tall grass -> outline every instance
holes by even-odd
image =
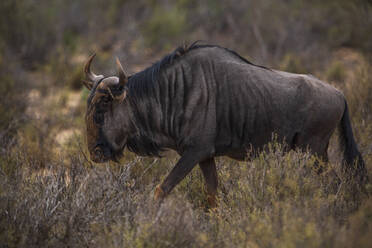
[[[238,162],[222,158],[216,161],[220,178],[219,207],[212,210],[206,210],[201,199],[205,196],[201,193],[203,186],[201,174],[197,168],[182,182],[163,204],[156,203],[152,197],[153,189],[165,173],[173,164],[173,160],[145,159],[137,158],[119,165],[92,166],[81,153],[70,155],[67,163],[62,161],[48,161],[42,170],[33,164],[41,161],[30,160],[28,155],[20,152],[13,159],[15,170],[10,176],[2,169],[0,173],[0,243],[7,247],[152,247],[328,247],[347,247],[352,240],[366,247],[371,230],[370,221],[372,201],[362,194],[355,198],[355,190],[339,173],[337,167],[328,166],[322,174],[318,175],[314,169],[316,158],[307,153],[296,151],[285,153],[282,145],[274,143],[265,151],[249,162]]]

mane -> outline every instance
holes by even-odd
[[[137,73],[129,77],[128,87],[129,91],[134,98],[149,97],[154,91],[154,85],[157,81],[159,77],[162,70],[166,67],[173,64],[175,60],[187,53],[191,49],[193,49],[196,45],[196,41],[190,46],[181,46],[176,49],[171,53],[165,56],[160,60],[154,63],[154,64],[140,72]]]
[[[227,48],[216,45],[204,44],[197,44],[201,41],[196,41],[190,45],[184,45],[177,48],[172,52],[142,71],[135,74],[129,77],[129,81],[128,86],[130,92],[135,98],[144,96],[146,97],[150,96],[154,91],[154,85],[157,81],[159,77],[162,70],[171,65],[178,59],[193,50],[204,48],[211,48],[216,47],[224,50],[232,54],[246,63],[255,66],[269,70],[272,70],[267,67],[255,64],[251,62],[236,52]]]

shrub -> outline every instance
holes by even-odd
[[[346,76],[345,68],[344,67],[341,63],[336,61],[331,64],[329,68],[326,72],[326,77],[329,82],[334,81],[338,82],[342,82],[345,80]]]
[[[0,171],[0,242],[9,247],[79,247],[83,246],[132,247],[240,247],[244,246],[263,247],[318,247],[343,245],[339,237],[345,233],[352,239],[361,238],[362,247],[367,236],[369,223],[368,200],[364,199],[362,194],[358,193],[359,197],[351,196],[350,185],[339,176],[337,168],[327,167],[320,176],[314,170],[314,163],[318,160],[309,154],[296,151],[285,153],[281,144],[270,144],[266,150],[248,162],[237,162],[222,158],[216,161],[220,180],[219,207],[207,211],[200,203],[200,188],[204,183],[199,171],[195,169],[169,196],[161,205],[152,199],[153,189],[175,161],[147,160],[136,157],[130,162],[123,162],[119,165],[106,164],[102,166],[93,165],[85,159],[82,153],[71,154],[66,164],[56,161],[48,161],[42,170],[32,164],[37,162],[19,152],[16,158],[16,170],[12,177]],[[356,212],[358,205],[363,206]],[[363,230],[360,234],[355,230]]]
[[[186,14],[183,9],[180,9],[176,7],[165,8],[161,7],[156,7],[148,21],[144,22],[143,31],[148,46],[160,49],[169,49],[175,45],[180,43],[182,34],[186,31],[187,25]]]
[[[286,71],[294,73],[306,73],[306,70],[302,64],[301,59],[298,57],[292,54],[287,54],[283,59],[280,65],[280,69],[284,71]]]

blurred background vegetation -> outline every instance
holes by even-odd
[[[93,71],[107,75],[115,73],[114,57],[118,56],[129,73],[136,73],[180,45],[198,40],[227,47],[236,51],[253,62],[274,68],[299,73],[310,73],[342,90],[348,101],[357,142],[365,159],[371,179],[372,160],[372,0],[246,0],[204,0],[105,0],[0,0],[0,247],[95,246],[165,247],[170,246],[223,247],[368,247],[372,230],[372,202],[368,196],[357,191],[338,171],[336,145],[330,147],[331,158],[335,161],[323,175],[315,175],[310,169],[316,159],[305,153],[281,154],[278,146],[251,162],[240,163],[221,158],[218,162],[220,180],[220,206],[215,212],[206,212],[204,208],[204,195],[199,191],[203,186],[202,176],[197,169],[172,194],[166,204],[156,208],[151,200],[153,187],[165,176],[176,160],[175,154],[166,159],[140,158],[128,152],[120,164],[92,165],[87,158],[84,131],[85,102],[89,92],[81,87],[82,67],[89,54],[98,52]],[[371,186],[367,184],[367,191],[371,192]]]

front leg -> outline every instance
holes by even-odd
[[[218,177],[214,158],[213,157],[205,160],[199,163],[199,165],[202,171],[205,181],[207,197],[207,201],[210,208],[216,208],[217,206],[216,196],[217,192],[218,182]]]
[[[155,190],[154,195],[155,200],[160,200],[170,193],[173,188],[194,168],[196,164],[210,156],[212,154],[209,152],[204,152],[192,150],[193,151],[188,151],[183,154],[180,159],[175,166],[171,171],[166,178],[161,184],[157,186]]]

